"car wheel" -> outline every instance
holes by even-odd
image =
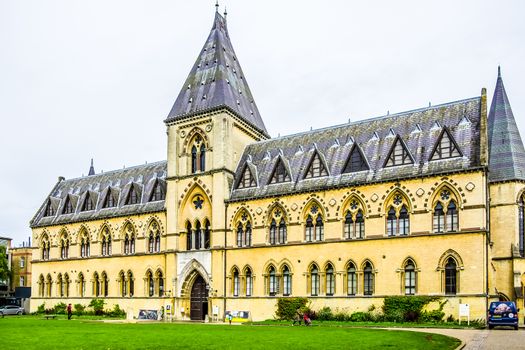
[[[19,311],[18,310],[17,315],[21,316],[19,315],[22,315],[22,313],[23,312]]]

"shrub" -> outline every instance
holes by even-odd
[[[37,311],[38,314],[43,314],[45,311],[45,305],[43,302],[42,304],[38,306]]]
[[[106,315],[110,316],[111,317],[119,317],[121,318],[125,316],[126,314],[124,310],[120,309],[119,305],[117,304],[115,304],[113,308],[113,309],[105,311]]]
[[[84,306],[80,304],[75,304],[74,306],[75,314],[78,316],[80,316],[84,314],[85,310],[85,306]]]
[[[94,298],[96,299],[92,299],[89,305],[89,307],[92,307],[95,315],[103,315],[104,313],[104,307],[105,301],[102,299],[98,299]]]
[[[65,314],[66,312],[67,305],[65,303],[61,302],[54,306],[54,313],[57,314]]]
[[[445,316],[445,313],[439,310],[433,310],[429,311],[423,311],[420,316],[420,321],[425,322],[433,322],[437,323],[442,321],[444,316]]]
[[[317,312],[317,319],[321,321],[329,321],[334,319],[334,316],[332,311],[330,307],[323,307],[322,309]]]
[[[370,322],[374,320],[374,319],[373,315],[369,312],[355,312],[350,315],[349,320],[352,322]]]
[[[295,297],[297,298],[279,298],[277,302],[277,306],[276,317],[281,320],[293,320],[296,316],[298,309],[301,313],[306,312],[310,309],[307,308],[308,298]]]
[[[425,296],[389,296],[384,299],[383,309],[385,320],[396,322],[413,322],[418,321],[422,313],[422,309],[429,303],[440,299],[439,297]]]
[[[342,322],[350,321],[350,315],[346,313],[341,311],[342,312],[337,312],[333,315],[333,319],[337,321]]]

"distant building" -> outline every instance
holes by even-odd
[[[12,277],[11,286],[11,290],[15,290],[15,288],[20,287],[31,287],[31,272],[32,248],[29,243],[24,242],[24,244],[20,247],[10,249],[11,263]]]
[[[12,239],[10,238],[4,237],[0,237],[0,246],[5,246],[7,255],[8,267],[9,271],[11,268],[11,260],[10,251]],[[0,297],[5,297],[9,296],[10,290],[9,285],[10,287],[10,281],[9,276],[8,278],[4,280],[0,279]]]

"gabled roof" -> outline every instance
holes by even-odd
[[[243,200],[301,192],[321,190],[328,188],[350,186],[385,181],[396,181],[401,178],[408,178],[481,168],[480,155],[480,145],[481,97],[476,97],[468,99],[420,109],[306,132],[257,142],[246,147],[237,167],[235,179],[239,179],[248,159],[257,170],[258,186],[250,188],[233,188],[230,200]],[[437,120],[442,127],[447,127],[462,152],[463,157],[431,161],[429,159],[435,145],[442,133],[442,129],[432,129]],[[397,138],[389,137],[392,129],[397,133],[412,155],[414,163],[392,167],[384,167],[385,160]],[[312,156],[313,146],[324,159],[330,175],[317,178],[302,179]],[[344,167],[354,145],[358,145],[362,155],[366,160],[369,170],[350,173],[344,173]],[[285,165],[289,166],[291,181],[277,184],[269,184],[277,160],[282,158]],[[466,117],[471,123],[460,123]],[[419,125],[420,132],[412,132]]]
[[[171,110],[165,122],[170,122],[201,113],[222,108],[226,108],[267,137],[268,134],[231,43],[227,29],[226,19],[216,12],[214,22],[210,34]]]
[[[489,159],[489,181],[494,182],[516,180],[525,180],[525,152],[522,140],[506,93],[501,75],[501,71],[498,66],[498,76],[495,90],[488,118]]]
[[[149,203],[150,194],[156,181],[164,182],[166,175],[166,162],[162,161],[88,176],[78,178],[58,181],[48,197],[30,222],[31,228],[91,220],[161,211],[165,209],[164,200]],[[134,205],[125,205],[124,201],[132,185],[146,195],[139,197],[139,203]],[[95,202],[95,210],[82,211],[78,204],[79,199],[85,199],[88,193]],[[111,190],[116,203],[115,207],[103,208],[103,203],[106,199],[109,190]],[[70,214],[63,214],[63,208],[67,200],[71,200],[74,212]],[[49,202],[57,210],[54,216],[45,216],[45,210]]]

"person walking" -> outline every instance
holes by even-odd
[[[68,320],[71,320],[72,314],[72,306],[70,302],[67,307],[67,310]]]

